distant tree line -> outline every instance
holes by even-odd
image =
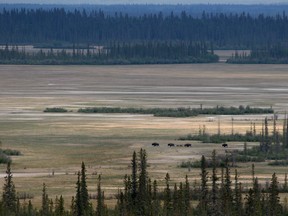
[[[255,124],[251,125],[250,129],[244,134],[235,133],[227,134],[221,134],[220,127],[217,134],[208,134],[204,125],[203,128],[199,128],[198,134],[194,135],[190,134],[186,136],[178,138],[181,140],[198,140],[204,143],[220,143],[233,141],[240,142],[244,142],[243,151],[233,151],[235,158],[240,162],[258,162],[268,160],[274,160],[268,164],[270,165],[279,166],[284,166],[288,165],[288,120],[286,116],[283,122],[282,133],[277,129],[276,122],[277,120],[274,115],[273,121],[273,125],[272,134],[269,130],[268,120],[269,119],[265,118],[262,124],[262,128],[260,132],[256,133]],[[255,146],[249,149],[247,147],[247,142],[258,142],[260,146]],[[184,167],[197,165],[185,162],[182,167]]]
[[[272,113],[275,111],[271,108],[253,108],[249,106],[229,107],[218,106],[211,108],[203,108],[201,104],[201,108],[187,108],[183,107],[177,108],[152,108],[148,109],[138,108],[131,108],[109,107],[98,107],[82,108],[78,110],[78,112],[87,113],[123,113],[146,114],[152,114],[159,117],[188,117],[200,115],[202,114],[205,115],[211,114],[216,115],[238,115],[249,114]]]
[[[95,50],[88,45],[86,49],[81,49],[74,46],[69,50],[65,49],[54,51],[52,48],[47,51],[39,50],[41,51],[29,53],[23,49],[19,50],[18,46],[13,46],[10,49],[7,43],[5,48],[0,51],[0,64],[93,64],[161,64],[167,63],[171,64],[180,63],[209,63],[218,61],[218,56],[213,53],[213,50],[208,51],[207,45],[205,43],[187,42],[175,42],[171,43],[163,42],[122,43],[118,42],[114,42],[104,47],[99,47]]]
[[[227,60],[227,63],[248,64],[287,64],[288,62],[288,49],[287,45],[279,44],[271,46],[259,48],[253,48],[249,54],[245,53],[239,53],[236,51],[232,56],[232,57]]]
[[[42,200],[40,209],[36,209],[33,205],[31,199],[27,200],[20,200],[17,195],[9,162],[7,166],[1,202],[0,203],[0,215],[7,216],[43,216],[106,216],[110,215],[133,216],[139,215],[164,216],[223,215],[232,215],[247,216],[256,215],[279,216],[288,214],[288,207],[287,196],[282,203],[280,200],[280,192],[288,192],[288,187],[287,174],[285,174],[284,183],[279,183],[275,172],[272,176],[271,181],[264,185],[260,184],[255,174],[255,168],[252,164],[251,187],[244,187],[239,180],[239,175],[236,168],[233,175],[227,158],[223,164],[220,175],[217,165],[215,149],[212,154],[209,172],[206,158],[202,155],[200,163],[200,176],[192,185],[186,175],[184,182],[177,183],[173,183],[168,172],[164,180],[164,187],[159,187],[159,182],[149,177],[146,151],[142,149],[137,153],[134,151],[131,162],[131,174],[124,176],[124,182],[123,189],[119,189],[118,193],[116,196],[117,202],[114,208],[108,208],[105,202],[105,197],[104,192],[101,187],[101,175],[98,179],[96,201],[93,206],[89,195],[85,165],[82,161],[81,170],[78,172],[75,193],[71,200],[71,204],[69,208],[65,208],[65,202],[61,194],[54,199],[50,198],[45,184],[43,184],[42,195]]]
[[[63,8],[46,9],[48,10],[40,9],[13,9],[9,10],[3,9],[0,13],[0,43],[5,44],[35,44],[48,43],[50,44],[67,42],[71,44],[86,44],[107,45],[111,42],[117,41],[124,42],[147,41],[168,41],[205,42],[217,48],[250,49],[254,47],[261,47],[268,44],[285,42],[288,35],[288,19],[285,13],[272,16],[268,16],[261,14],[257,16],[252,16],[247,13],[209,13],[203,12],[201,16],[194,17],[184,11],[174,14],[173,11],[168,15],[163,15],[162,12],[142,14],[134,16],[117,12],[111,15],[100,10],[81,10],[67,11]]]

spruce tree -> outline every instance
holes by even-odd
[[[143,215],[147,215],[148,210],[147,207],[150,206],[150,203],[148,203],[148,196],[147,191],[148,193],[147,186],[148,182],[147,165],[147,158],[146,151],[142,149],[140,151],[139,174],[139,185],[137,201],[137,210],[138,214]]]
[[[207,186],[208,178],[208,173],[206,169],[206,165],[207,166],[205,157],[202,154],[201,161],[201,172],[200,176],[201,180],[200,197],[199,203],[198,205],[199,215],[204,216],[208,214],[207,210],[208,206],[208,184]]]
[[[84,215],[88,215],[91,209],[90,210],[89,196],[88,192],[86,178],[87,180],[86,174],[86,170],[84,162],[82,162],[81,167],[81,178],[80,185],[81,201]]]
[[[101,189],[101,176],[100,174],[98,178],[97,195],[97,201],[96,212],[96,216],[105,216],[106,212],[106,210],[104,202],[104,193]]]
[[[233,199],[231,185],[231,181],[230,170],[228,162],[228,158],[226,158],[225,163],[225,173],[223,185],[223,197],[221,197],[222,207],[223,208],[222,210],[225,215],[229,215],[232,211],[232,201]]]
[[[15,187],[13,180],[13,176],[11,170],[11,164],[10,162],[7,164],[6,175],[3,189],[2,198],[3,208],[8,212],[15,213],[16,211],[16,207],[17,203]]]
[[[280,201],[278,185],[277,177],[275,173],[272,176],[272,177],[269,189],[269,196],[268,200],[269,204],[269,215],[271,215],[276,216],[281,215],[282,211],[282,206],[280,205]]]
[[[158,189],[157,182],[155,179],[153,183],[152,199],[152,209],[151,207],[152,215],[155,216],[159,216],[161,213],[161,208],[160,201],[158,197]]]
[[[75,198],[76,199],[71,201],[76,203],[74,205],[72,204],[73,212],[75,213],[72,215],[76,216],[80,216],[84,215],[83,204],[82,205],[81,189],[81,179],[80,181],[81,175],[79,171],[78,173],[76,185],[76,194]]]
[[[164,199],[163,212],[164,212],[163,216],[170,216],[172,215],[172,211],[173,205],[172,207],[171,191],[169,183],[170,185],[170,177],[168,173],[167,172],[165,179],[166,189],[165,187],[164,194]]]
[[[46,216],[50,215],[49,208],[49,200],[48,195],[46,191],[46,187],[45,183],[43,183],[42,196],[42,203],[41,212],[41,216]]]
[[[135,206],[136,204],[136,200],[138,188],[138,184],[137,171],[137,156],[135,150],[133,153],[131,164],[132,171],[131,178],[131,191],[132,205]]]
[[[241,216],[243,215],[242,208],[242,195],[241,186],[239,182],[238,181],[239,176],[238,175],[237,169],[235,169],[235,178],[234,195],[234,211],[236,215]]]
[[[184,192],[184,216],[186,216],[190,215],[192,211],[190,203],[190,185],[188,180],[188,176],[186,175],[185,179]]]
[[[64,200],[62,196],[62,194],[58,200],[58,197],[56,197],[55,202],[55,216],[64,216],[66,215],[64,205]]]
[[[210,199],[211,199],[211,209],[210,214],[213,215],[218,215],[219,213],[219,207],[217,203],[219,197],[218,194],[219,189],[218,188],[218,184],[217,182],[219,179],[217,175],[217,167],[216,156],[216,152],[217,151],[213,150],[212,155],[212,174],[211,178],[212,184]]]

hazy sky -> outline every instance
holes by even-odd
[[[214,4],[266,4],[283,3],[287,3],[288,5],[288,0],[0,0],[0,3],[23,3],[44,4],[141,4],[145,3],[152,4],[200,4],[198,3],[205,4],[209,4],[207,3]]]

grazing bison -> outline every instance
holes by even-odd
[[[193,146],[189,143],[188,143],[183,146],[187,147],[191,147]]]
[[[157,147],[159,146],[159,143],[154,142],[153,144],[152,142],[152,146]]]
[[[226,147],[224,148],[228,147],[228,144],[224,143],[223,142],[222,147]]]
[[[172,143],[169,143],[168,146],[170,147],[174,147],[176,145]]]

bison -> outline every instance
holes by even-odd
[[[153,144],[152,142],[152,146],[157,147],[159,146],[159,143],[154,142]]]
[[[176,145],[172,143],[169,143],[168,146],[170,147],[174,147]]]
[[[224,143],[223,142],[222,147],[226,148],[227,146],[228,148],[228,144]]]
[[[193,146],[189,143],[183,145],[186,147],[191,147]]]

